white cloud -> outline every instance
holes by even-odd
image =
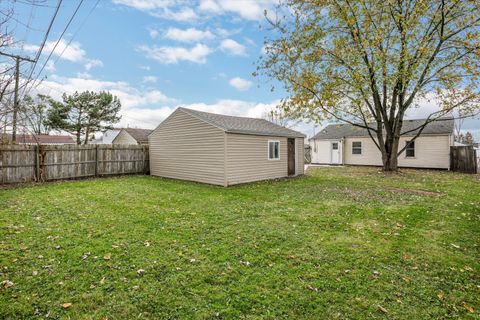
[[[153,76],[145,76],[144,78],[143,76],[143,81],[141,82],[146,83],[156,83],[158,81],[157,77]]]
[[[159,32],[158,31],[154,29],[150,29],[149,32],[150,37],[153,39],[155,39],[159,34]]]
[[[113,3],[127,6],[147,13],[155,17],[163,18],[177,21],[181,22],[185,22],[192,21],[198,19],[196,12],[191,8],[187,6],[180,7],[177,5],[186,5],[186,2],[178,3],[178,1],[170,0],[113,0]]]
[[[46,65],[45,68],[47,71],[51,72],[55,72],[56,68],[55,67],[55,63],[51,60],[49,60]]]
[[[150,71],[151,69],[151,67],[149,66],[141,65],[138,67],[142,70]]]
[[[229,53],[233,55],[242,56],[246,54],[246,50],[244,46],[234,40],[230,39],[224,39],[221,43],[219,48],[223,51]]]
[[[85,51],[81,48],[81,44],[78,42],[72,41],[69,46],[65,40],[61,39],[58,44],[53,53],[53,55],[60,56],[62,53],[61,59],[67,60],[73,62],[77,62],[81,61],[85,59]],[[54,48],[57,41],[47,41],[44,46],[43,53],[49,54]],[[27,51],[33,52],[38,51],[39,47],[38,45],[27,44],[23,47]]]
[[[79,72],[78,74],[77,72],[77,77],[83,79],[90,79],[92,77],[90,73],[86,72]]]
[[[206,58],[212,51],[209,47],[203,44],[197,44],[191,48],[178,47],[164,46],[154,46],[152,47],[144,45],[139,47],[139,51],[145,53],[147,57],[155,60],[163,64],[175,64],[181,61],[188,61],[199,64],[203,64],[207,62]]]
[[[162,13],[158,13],[154,14],[153,15],[157,17],[168,19],[180,22],[191,22],[198,19],[198,17],[194,10],[190,8],[186,7],[184,7],[177,11],[174,11],[167,9]]]
[[[264,10],[272,11],[273,6],[279,2],[279,0],[201,0],[197,1],[187,0],[111,0],[116,4],[127,6],[147,13],[153,16],[183,22],[189,22],[203,18],[208,18],[214,15],[220,15],[231,14],[247,20],[261,20],[264,16]],[[199,12],[201,15],[199,18]]]
[[[201,0],[199,7],[200,10],[204,12],[216,14],[222,14],[231,13],[238,14],[242,18],[249,20],[259,20],[263,18],[264,14],[264,10],[271,8],[273,4],[278,3],[278,0],[258,0],[254,1],[250,0]]]
[[[233,87],[239,91],[246,91],[251,87],[252,83],[252,82],[245,79],[239,77],[235,77],[235,78],[230,79],[229,84]]]
[[[173,5],[175,1],[169,0],[112,0],[112,2],[116,4],[120,4],[132,7],[139,10],[144,11],[152,10],[157,9],[162,9],[167,8]]]
[[[88,78],[88,74],[82,74],[73,78],[68,78],[53,76],[48,80],[44,80],[39,86],[37,90],[41,93],[49,94],[55,99],[60,100],[63,93],[71,94],[76,91],[80,92],[88,90],[93,91],[108,91],[114,95],[118,96],[122,104],[122,110],[125,111],[131,108],[146,107],[158,107],[161,105],[175,103],[176,100],[168,97],[162,92],[158,90],[140,90],[130,85],[129,83],[120,81],[106,81]]]
[[[184,30],[176,28],[170,28],[165,32],[164,37],[168,39],[184,42],[194,42],[210,40],[214,39],[214,34],[209,31],[205,31],[199,30],[195,28],[189,28]]]
[[[88,60],[88,61],[84,66],[87,71],[94,67],[103,67],[103,62],[101,60],[97,59],[91,59],[93,60]]]

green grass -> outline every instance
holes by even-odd
[[[399,319],[480,318],[480,177],[443,172],[406,170],[397,175],[384,175],[374,168],[322,168],[310,171],[309,176],[286,180],[263,182],[225,188],[146,176],[137,176],[56,183],[0,191],[0,281],[9,280],[14,286],[0,288],[0,318],[31,318],[186,319],[282,319]]]

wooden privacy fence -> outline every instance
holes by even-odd
[[[111,175],[134,174],[146,174],[149,170],[149,157],[148,146],[136,145],[4,145],[0,145],[0,184],[38,181],[36,182],[66,179]]]
[[[450,167],[452,171],[456,171],[466,173],[472,173],[474,174],[478,172],[478,168],[476,150],[471,146],[452,146],[450,150]]]

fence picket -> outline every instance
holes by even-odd
[[[124,174],[145,174],[148,168],[149,154],[148,146],[134,145],[45,145],[38,146],[34,145],[0,145],[0,183],[5,184],[38,181],[46,181],[84,177],[119,175]]]

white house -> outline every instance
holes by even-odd
[[[103,135],[97,139],[92,140],[90,143],[93,144],[112,144],[112,142],[121,130],[121,128],[115,128],[107,130],[101,134]]]
[[[312,163],[317,164],[348,165],[363,165],[382,166],[381,153],[371,139],[366,129],[347,124],[330,124],[309,140],[311,148]],[[423,124],[426,120],[404,120],[400,145],[401,149],[408,144],[408,148],[399,156],[398,163],[400,167],[434,168],[449,169],[450,163],[450,146],[454,146],[454,118],[444,118],[427,125],[419,137],[410,143],[411,138],[418,132],[418,127]]]

